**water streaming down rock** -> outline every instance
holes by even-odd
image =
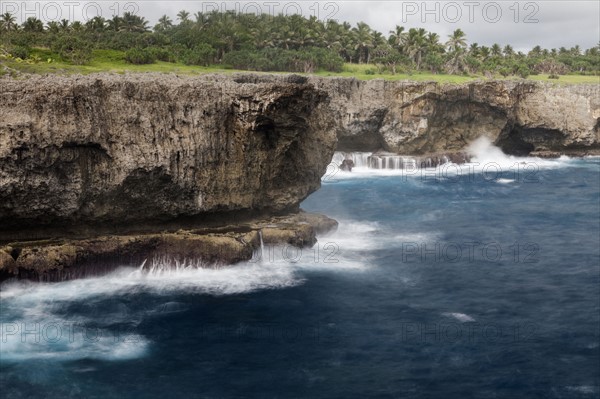
[[[262,229],[258,231],[258,235],[260,240],[260,258],[261,260],[264,259],[264,243],[263,238]]]
[[[470,156],[465,153],[459,153],[432,155],[420,157],[400,155],[386,152],[335,152],[332,161],[336,165],[340,166],[344,160],[351,160],[356,168],[374,169],[383,170],[412,170],[424,168],[434,168],[440,165],[448,163],[464,163],[470,161]]]
[[[155,256],[148,261],[147,259],[143,261],[140,267],[133,272],[132,276],[152,276],[171,275],[183,271],[201,269],[219,269],[221,266],[214,264],[209,264],[199,259],[178,259],[177,257],[165,256]]]

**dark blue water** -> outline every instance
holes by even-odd
[[[529,175],[506,170],[500,177],[474,173],[457,179],[446,176],[386,176],[373,173],[328,176],[322,188],[303,203],[303,209],[326,214],[341,221],[338,233],[321,239],[315,248],[298,253],[289,249],[265,249],[262,259],[226,270],[187,270],[150,276],[126,270],[110,276],[55,284],[3,286],[2,295],[1,397],[163,398],[168,397],[249,398],[597,398],[600,394],[600,159],[596,159],[549,161]]]

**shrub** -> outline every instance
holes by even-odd
[[[10,53],[14,58],[18,58],[25,59],[29,57],[30,53],[29,49],[27,47],[19,46],[14,46],[10,52]]]
[[[366,75],[375,75],[376,71],[374,69],[370,68],[368,69],[366,69],[365,72]]]
[[[187,65],[198,65],[207,66],[211,64],[214,60],[216,54],[216,50],[211,46],[207,44],[203,43],[190,50],[185,51],[182,55],[182,61]]]
[[[552,75],[556,75],[565,74],[569,72],[569,67],[562,63],[552,59],[547,59],[541,61],[536,64],[534,68],[536,72],[543,73],[547,73]]]
[[[321,48],[315,48],[314,50],[317,54],[318,67],[331,72],[342,72],[343,70],[344,62],[343,58],[339,56],[336,52]]]
[[[559,79],[559,76],[555,74],[550,74],[548,77],[548,79]]]
[[[324,69],[328,71],[341,72],[343,69],[343,59],[338,55],[326,49],[310,48],[303,50],[288,50],[276,48],[269,48],[258,51],[252,51],[248,50],[236,51],[225,54],[223,58],[223,63],[230,67],[238,69],[264,71],[274,71],[297,72],[311,73],[318,69]]]
[[[32,54],[27,60],[28,62],[36,64],[42,61],[41,57],[40,56],[36,54]]]
[[[130,63],[138,65],[149,64],[156,62],[156,56],[152,50],[152,49],[135,48],[128,50],[125,54],[125,60]]]
[[[223,58],[223,63],[228,66],[235,69],[239,69],[263,71],[267,71],[274,70],[272,60],[264,56],[264,54],[271,51],[258,53],[245,50],[240,51],[236,51],[225,54]],[[267,49],[270,50],[278,50],[276,49]]]
[[[511,72],[509,68],[504,67],[500,69],[499,72],[503,77],[507,77],[509,76]]]
[[[82,65],[88,63],[91,59],[92,53],[90,44],[76,37],[72,36],[67,37],[63,36],[58,39],[53,43],[52,50],[57,53],[64,60],[77,65]]]
[[[524,79],[528,77],[530,75],[530,71],[528,67],[524,66],[520,66],[517,71],[518,76],[519,76]]]
[[[177,61],[177,58],[175,54],[169,49],[167,48],[155,47],[150,49],[156,59],[160,61],[167,62],[171,62],[173,63]]]

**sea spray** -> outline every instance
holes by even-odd
[[[353,152],[335,152],[331,162],[336,168],[322,177],[323,183],[334,183],[339,180],[383,176],[403,176],[409,179],[453,179],[457,177],[469,177],[485,174],[485,180],[507,183],[511,180],[515,181],[532,180],[540,169],[552,169],[579,165],[575,160],[565,156],[555,159],[546,159],[535,157],[518,157],[504,154],[501,149],[493,145],[489,138],[482,136],[468,145],[465,154],[460,156],[461,161],[456,163],[456,158],[449,155],[436,155],[423,157],[399,155],[389,153]],[[346,159],[352,160],[354,166],[351,172],[341,170],[340,165]]]
[[[80,359],[122,360],[144,357],[153,341],[139,334],[128,334],[125,339],[114,329],[115,325],[141,324],[145,313],[133,312],[138,316],[132,317],[121,305],[114,308],[115,313],[106,313],[105,301],[123,303],[136,296],[152,294],[162,296],[167,295],[198,294],[218,296],[248,293],[260,290],[281,289],[301,284],[305,281],[301,271],[307,270],[350,271],[366,271],[370,264],[364,256],[370,251],[374,251],[386,243],[371,235],[380,231],[377,224],[353,221],[342,221],[340,230],[321,239],[314,248],[294,249],[302,256],[293,262],[286,256],[275,256],[264,259],[268,251],[290,255],[290,249],[284,246],[272,247],[266,246],[260,236],[262,261],[257,263],[245,262],[236,265],[220,268],[211,267],[198,260],[178,259],[165,256],[146,259],[137,267],[123,267],[106,275],[58,282],[38,283],[20,281],[4,284],[0,296],[3,308],[0,323],[15,331],[2,346],[1,353],[3,361],[12,362],[35,359],[51,359],[57,361],[70,361]],[[34,323],[45,331],[60,325],[61,337],[74,337],[73,340],[47,340],[40,343],[21,339],[20,331]],[[77,308],[81,306],[104,309],[102,318],[97,314],[93,319],[76,313],[65,314],[64,309]],[[86,339],[91,333],[86,326],[93,324],[95,339]],[[393,245],[391,239],[387,244]]]

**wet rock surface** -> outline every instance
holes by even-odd
[[[288,245],[299,248],[314,246],[317,241],[317,235],[331,232],[337,229],[337,221],[322,215],[302,212],[288,216],[281,216],[212,228],[132,235],[97,236],[84,239],[64,239],[58,238],[53,240],[12,242],[0,247],[0,281],[12,278],[32,279],[38,281],[54,281],[98,275],[109,272],[119,267],[128,266],[150,265],[156,259],[168,259],[174,262],[192,261],[207,267],[218,267],[252,259],[253,255],[261,246],[261,234],[264,245],[284,246]]]

